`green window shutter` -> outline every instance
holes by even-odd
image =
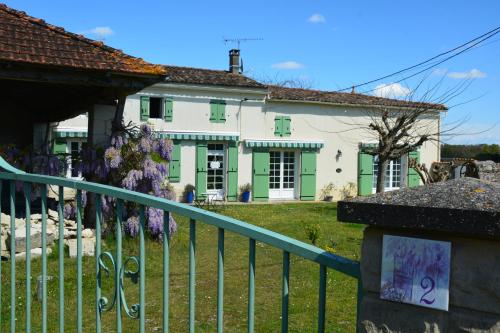
[[[283,123],[282,136],[290,136],[291,134],[291,119],[289,116],[285,116],[284,118],[283,116]]]
[[[407,179],[408,187],[412,187],[419,186],[420,184],[420,177],[416,171],[412,168],[409,167],[408,170]],[[417,162],[420,162],[420,152],[418,151],[413,151],[408,154],[408,158],[412,158],[417,160]]]
[[[147,96],[141,96],[140,99],[140,120],[143,121],[147,121],[149,118],[149,97]]]
[[[300,190],[300,200],[315,200],[316,192],[316,151],[301,151],[301,170],[300,179],[301,183]]]
[[[202,197],[202,193],[205,193],[207,188],[207,142],[198,142],[196,146],[196,170],[195,185],[196,197],[200,200]]]
[[[252,192],[253,200],[258,201],[264,201],[268,200],[269,196],[269,177],[270,155],[268,151],[253,150],[253,167]]]
[[[168,97],[164,99],[164,120],[167,122],[172,122],[173,118],[173,99]]]
[[[213,101],[210,101],[210,122],[214,122],[214,123],[218,122],[218,104],[215,100],[211,100]]]
[[[181,147],[180,142],[174,142],[171,158],[169,162],[169,180],[171,183],[175,183],[180,182],[180,177],[181,169],[180,171]]]
[[[283,132],[283,117],[281,116],[276,116],[275,119],[275,128],[274,132],[275,136],[282,136]]]
[[[227,176],[227,201],[237,201],[238,189],[238,144],[235,142],[230,142],[228,149],[228,153]]]
[[[225,101],[219,101],[218,106],[218,122],[225,123],[226,119],[226,115],[225,112],[226,106]]]
[[[359,151],[358,158],[358,195],[368,195],[372,194],[373,174],[373,156]]]
[[[63,140],[55,140],[53,146],[53,153],[56,154],[65,154],[66,152],[67,146],[67,142]]]

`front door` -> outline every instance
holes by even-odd
[[[225,181],[224,177],[225,173],[225,162],[224,145],[219,143],[215,144],[208,144],[207,147],[208,148],[207,155],[207,193],[212,194],[211,198],[214,198],[218,200],[223,200],[225,196],[224,195]]]
[[[270,166],[269,170],[270,174],[269,183],[269,199],[295,199],[295,151],[270,151]]]

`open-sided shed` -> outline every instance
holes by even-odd
[[[109,117],[120,103],[117,102],[149,85],[163,80],[165,68],[148,63],[141,59],[130,56],[117,49],[112,48],[104,44],[67,31],[4,5],[0,5],[0,97],[2,104],[0,111],[0,143],[13,143],[23,147],[33,143],[33,129],[36,124],[45,124],[64,120],[85,112],[89,114],[89,142],[102,141],[105,130],[99,118],[104,113]]]

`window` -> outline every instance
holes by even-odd
[[[151,118],[152,119],[163,119],[168,122],[171,122],[173,118],[173,99],[170,97],[163,98],[161,97],[156,97],[140,96],[140,121],[146,121]]]
[[[208,144],[207,163],[207,190],[223,190],[224,186],[224,170],[225,166],[224,155],[224,144]]]
[[[69,178],[82,178],[82,171],[78,168],[78,164],[80,160],[80,154],[82,149],[83,141],[67,141],[67,151],[69,155],[67,158],[67,171],[66,176]]]
[[[274,132],[275,136],[285,137],[286,136],[290,136],[291,134],[291,118],[288,116],[276,116],[275,119],[275,130]]]
[[[217,123],[225,123],[226,119],[225,109],[226,105],[226,102],[222,100],[211,100],[210,103],[210,122]]]
[[[156,119],[161,119],[162,117],[162,98],[152,97],[149,100],[149,118]]]
[[[385,191],[389,191],[401,188],[401,159],[397,159],[390,161],[387,167],[386,174],[385,183],[384,185]],[[373,160],[373,178],[372,183],[373,193],[377,192],[376,191],[377,177],[379,165],[378,160],[378,155]]]

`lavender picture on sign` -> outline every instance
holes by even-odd
[[[443,310],[448,310],[449,296],[450,264],[451,243],[447,242],[387,235],[383,235],[383,243],[381,285],[381,291],[380,295],[382,299],[406,303]]]

